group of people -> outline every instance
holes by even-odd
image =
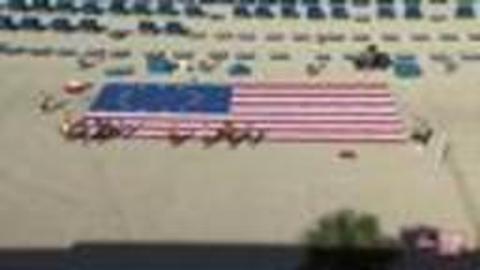
[[[214,144],[224,141],[226,141],[230,146],[234,148],[241,144],[241,143],[246,142],[253,146],[257,145],[259,143],[265,139],[265,131],[260,129],[242,129],[235,127],[234,123],[229,120],[223,121],[222,127],[216,129],[214,134],[208,134],[201,136],[201,140],[206,147],[210,147]],[[195,138],[193,132],[189,134],[181,134],[175,129],[171,129],[168,135],[168,139],[171,144],[175,146],[179,146],[188,140]]]
[[[101,142],[99,143],[118,138],[128,138],[138,129],[134,127],[116,124],[109,120],[100,118],[86,119],[85,118],[75,119],[69,113],[65,113],[63,117],[60,129],[61,134],[69,141],[74,141],[81,140],[85,143],[92,141]]]
[[[130,138],[140,127],[128,126],[117,124],[107,119],[98,118],[88,119],[82,118],[76,119],[68,112],[63,115],[60,130],[61,134],[69,141],[82,141],[85,143],[92,141],[100,142],[101,143],[110,140],[120,138]],[[215,130],[215,133],[201,136],[200,139],[207,148],[222,141],[226,141],[230,146],[234,148],[244,142],[246,142],[253,146],[258,144],[265,139],[265,131],[260,129],[242,129],[235,127],[233,121],[224,121],[221,127]],[[168,133],[167,138],[171,145],[178,146],[195,137],[194,133],[184,134],[180,133],[178,129],[172,128]]]

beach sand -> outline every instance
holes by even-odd
[[[469,238],[474,239],[474,227],[464,207],[464,198],[459,194],[458,183],[442,165],[436,174],[434,145],[420,151],[414,144],[264,144],[255,148],[243,147],[233,150],[222,144],[207,150],[194,143],[175,149],[161,141],[114,141],[100,146],[66,143],[58,132],[60,114],[40,115],[35,98],[41,90],[60,95],[63,84],[70,79],[88,79],[100,86],[105,79],[101,67],[88,71],[79,71],[73,59],[18,57],[2,57],[0,63],[0,246],[67,246],[74,242],[96,240],[213,242],[299,243],[305,230],[311,227],[321,215],[342,208],[352,208],[377,214],[387,233],[396,234],[401,226],[420,223],[437,225],[466,233]],[[313,79],[304,76],[305,60],[315,52],[338,54],[362,49],[366,43],[312,44],[295,43],[281,44],[219,42],[212,40],[191,42],[176,38],[150,38],[137,36],[115,43],[106,38],[79,34],[65,36],[48,33],[2,33],[1,40],[17,44],[44,45],[62,45],[83,48],[90,46],[105,46],[109,48],[132,48],[135,57],[125,62],[138,66],[139,72],[133,79],[166,80],[148,76],[143,69],[142,52],[152,49],[173,50],[192,50],[203,56],[210,50],[255,51],[259,58],[253,80],[386,81],[402,102],[405,119],[413,113],[421,115],[446,129],[468,189],[473,195],[480,194],[480,167],[476,166],[480,156],[478,74],[478,64],[462,64],[458,73],[447,75],[425,58],[432,52],[457,52],[473,50],[479,45],[471,42],[446,44],[438,42],[416,43],[404,42],[397,44],[381,43],[381,48],[393,52],[417,52],[424,61],[425,75],[421,80],[401,82],[389,73],[360,74],[344,61],[334,60],[325,72]],[[316,32],[331,28],[336,32],[371,32],[374,36],[386,29],[406,35],[416,29],[426,32],[437,33],[462,29],[460,35],[474,30],[474,24],[466,22],[440,26],[429,23],[375,23],[370,26],[344,22],[307,25],[295,22],[277,23],[237,23],[233,31],[255,31]],[[287,64],[274,65],[267,57],[268,51],[290,50],[295,59]],[[356,161],[338,160],[338,150],[354,148],[360,156]],[[222,31],[228,28],[223,23],[209,25],[200,21],[196,25],[199,30]],[[223,70],[207,76],[199,75],[199,81],[227,81]],[[80,108],[89,102],[72,99],[70,108]],[[191,78],[189,74],[178,74],[172,80]]]

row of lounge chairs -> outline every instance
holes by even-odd
[[[0,55],[5,55],[9,56],[20,55],[43,56],[73,57],[90,57],[118,59],[125,59],[131,57],[132,51],[128,49],[114,49],[108,50],[104,48],[89,49],[85,51],[81,51],[73,47],[60,46],[56,47],[52,46],[23,45],[18,45],[5,42],[0,42]]]
[[[352,17],[350,9],[344,4],[338,4],[327,7],[318,5],[306,7],[305,12],[302,12],[298,7],[288,5],[282,6],[277,14],[274,9],[266,5],[260,5],[252,7],[245,5],[241,5],[233,7],[233,16],[240,18],[249,18],[272,19],[278,16],[285,18],[299,18],[304,17],[308,19],[324,19],[329,16],[335,19],[347,19]],[[393,3],[391,4],[386,4],[378,5],[376,9],[376,16],[381,19],[391,19],[403,17],[406,19],[422,19],[424,16],[422,9],[419,5],[407,5],[402,9],[398,10]],[[475,9],[473,5],[460,5],[455,9],[454,16],[457,18],[467,19],[476,17]]]
[[[60,17],[52,19],[51,21],[47,23],[37,16],[25,16],[19,19],[14,18],[13,16],[7,15],[0,15],[0,30],[4,30],[15,31],[19,30],[36,31],[55,30],[53,31],[66,32],[81,31],[93,33],[100,33],[106,31],[107,27],[99,23],[97,19],[87,18],[80,19],[78,23],[74,24],[71,20],[65,17]]]
[[[126,15],[130,14],[135,15],[151,15],[155,14],[162,15],[179,15],[182,13],[178,7],[171,1],[167,1],[161,0],[154,3],[154,1],[137,0],[133,1],[119,0],[112,0],[106,5],[102,5],[100,1],[92,0],[86,0],[79,3],[73,0],[58,0],[54,1],[50,0],[32,0],[32,2],[25,0],[9,0],[6,6],[7,9],[14,11],[28,12],[29,11],[54,12],[79,13],[90,15],[101,15],[105,13],[109,13]],[[200,5],[185,5],[183,8],[183,13],[187,16],[198,17],[208,15]]]
[[[144,15],[164,15],[175,16],[183,14],[188,17],[198,17],[223,18],[221,16],[210,14],[205,10],[204,5],[224,3],[226,2],[204,1],[191,1],[185,4],[180,7],[172,1],[159,0],[155,2],[153,1],[137,0],[130,2],[126,0],[113,0],[107,5],[101,5],[97,0],[86,0],[79,4],[72,0],[32,0],[31,3],[26,0],[10,0],[7,5],[10,10],[19,11],[35,11],[81,13],[89,15],[100,15],[106,13],[120,14],[125,15],[129,14]],[[273,18],[277,16],[274,10],[278,8],[280,11],[278,15],[285,18],[299,18],[304,16],[309,19],[319,19],[326,18],[328,12],[332,18],[345,19],[350,17],[350,11],[349,7],[344,0],[335,0],[326,5],[320,5],[318,1],[313,0],[299,1],[283,1],[261,0],[256,2],[247,0],[243,1],[231,2],[234,16],[244,18]],[[377,4],[377,8],[376,15],[380,18],[393,18],[402,16],[408,19],[419,19],[423,17],[423,12],[419,3],[410,1],[405,1],[403,10],[397,10],[393,1],[389,0],[380,0]],[[460,18],[476,18],[474,5],[466,3],[459,3],[454,12],[455,17]],[[359,6],[368,5],[368,3]]]
[[[0,43],[0,55],[5,55],[10,56],[28,54],[32,56],[48,56],[71,57],[75,57],[79,55],[79,53],[75,48],[61,47],[56,48],[49,46],[30,46],[14,45],[7,43]]]
[[[59,32],[71,32],[80,31],[92,33],[101,33],[107,31],[108,27],[106,25],[102,25],[96,18],[82,18],[76,24],[66,17],[60,17],[54,18],[47,22],[38,16],[29,15],[17,19],[10,15],[0,15],[0,30],[4,30],[15,31],[19,30],[36,31],[40,31],[51,30]],[[138,24],[138,30],[142,33],[162,33],[178,35],[187,35],[191,32],[186,26],[179,22],[166,22],[163,26],[157,25],[154,21],[146,20],[141,20]]]

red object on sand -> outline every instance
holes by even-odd
[[[74,81],[70,81],[66,83],[64,87],[64,91],[69,94],[73,94],[76,95],[84,93],[89,87],[90,89],[91,84],[87,82]]]

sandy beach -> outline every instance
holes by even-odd
[[[0,246],[67,246],[76,241],[105,240],[207,242],[299,243],[303,234],[322,214],[341,208],[353,208],[378,214],[387,233],[396,234],[401,226],[420,223],[438,225],[450,230],[461,231],[471,239],[475,237],[472,221],[465,209],[464,197],[459,192],[458,179],[453,179],[444,165],[435,165],[435,144],[440,136],[435,136],[431,145],[420,151],[414,143],[396,144],[263,144],[255,148],[243,147],[233,150],[222,144],[206,150],[194,142],[176,149],[161,141],[115,141],[99,146],[64,142],[58,131],[61,114],[43,115],[38,112],[37,96],[40,90],[62,96],[62,86],[70,79],[86,79],[95,83],[95,89],[85,97],[70,100],[69,108],[79,110],[90,102],[106,79],[102,68],[121,62],[112,59],[95,69],[81,71],[72,58],[21,56],[0,56]],[[219,42],[211,38],[201,41],[187,41],[181,38],[148,37],[136,35],[117,43],[105,37],[82,34],[62,35],[50,33],[1,33],[0,40],[17,44],[67,46],[83,49],[90,47],[128,48],[133,50],[133,56],[124,62],[135,66],[138,71],[130,80],[179,81],[192,79],[190,74],[180,72],[171,78],[149,76],[145,71],[142,53],[149,50],[188,50],[196,52],[198,59],[212,50],[253,51],[257,54],[254,76],[245,80],[338,81],[385,81],[401,102],[403,117],[408,121],[413,113],[431,120],[439,132],[446,130],[468,190],[474,196],[480,193],[480,169],[477,165],[480,155],[478,75],[479,62],[460,64],[458,72],[447,75],[427,58],[430,53],[443,52],[453,54],[478,51],[478,43],[466,41],[466,34],[475,31],[477,22],[452,22],[448,24],[436,24],[428,22],[400,22],[361,24],[350,22],[326,22],[320,25],[297,22],[245,22],[208,24],[199,20],[194,26],[198,31],[219,32],[228,30],[234,32],[254,31],[259,35],[271,31],[318,33],[324,30],[348,34],[369,32],[384,51],[397,53],[413,52],[419,55],[424,68],[423,78],[402,82],[389,72],[358,73],[339,55],[361,50],[366,44],[347,41],[339,43],[293,42],[278,43],[229,41]],[[461,42],[413,42],[385,43],[376,38],[386,30],[406,37],[417,29],[434,35],[460,29]],[[316,53],[333,53],[335,57],[324,72],[315,78],[305,76],[305,63]],[[288,63],[272,63],[267,54],[275,50],[290,51],[293,57]],[[212,74],[194,76],[201,81],[230,81],[223,68]],[[355,148],[359,155],[356,161],[340,160],[337,156],[338,150]],[[106,18],[109,23],[116,25],[118,18]]]

